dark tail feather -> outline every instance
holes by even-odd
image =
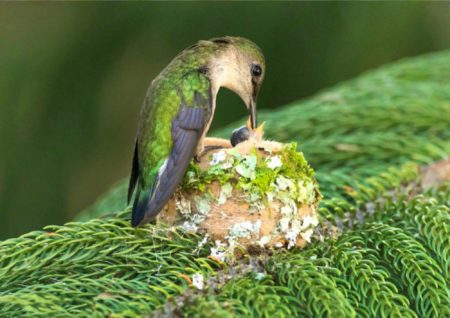
[[[129,184],[127,200],[127,204],[129,204],[131,200],[133,193],[139,177],[139,171],[138,148],[138,142],[136,138],[135,144],[131,174]]]
[[[145,216],[147,207],[149,203],[150,195],[150,191],[141,191],[139,188],[136,192],[135,199],[133,205],[132,213],[131,224],[133,227],[137,227],[141,223]]]

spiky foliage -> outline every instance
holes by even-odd
[[[450,51],[398,62],[326,91],[316,97],[261,116],[266,122],[267,137],[282,141],[296,141],[316,171],[324,198],[319,211],[324,222],[338,225],[344,233],[338,238],[319,240],[304,250],[279,251],[245,258],[231,265],[219,264],[209,258],[211,243],[203,241],[202,237],[151,225],[136,230],[129,227],[129,211],[124,207],[126,185],[121,184],[79,217],[84,221],[55,226],[0,243],[0,317],[63,317],[67,316],[92,317],[133,317],[143,315],[201,317],[279,317],[302,316],[371,317],[449,317],[450,193],[448,183],[427,192],[420,186],[423,172],[420,168],[450,155]],[[204,278],[205,288],[191,282],[195,274]],[[224,129],[219,135],[227,136],[231,129]]]

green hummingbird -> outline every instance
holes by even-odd
[[[200,156],[204,150],[204,139],[211,123],[216,105],[216,97],[220,87],[226,87],[240,96],[249,111],[251,128],[256,128],[256,98],[263,80],[265,71],[265,61],[262,51],[256,44],[245,38],[225,36],[204,41],[200,41],[181,52],[152,82],[147,92],[140,115],[128,192],[128,202],[129,204],[135,191],[131,223],[134,227],[146,223],[156,217],[165,205],[181,182],[189,164],[194,156]]]

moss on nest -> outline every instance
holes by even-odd
[[[190,165],[182,184],[182,189],[186,191],[198,190],[204,192],[209,184],[216,181],[222,186],[229,183],[234,187],[242,191],[250,196],[258,196],[267,204],[271,195],[275,191],[282,192],[291,184],[290,192],[283,193],[300,203],[309,204],[318,199],[318,192],[314,191],[318,187],[314,171],[310,166],[304,157],[303,153],[297,151],[297,143],[285,144],[274,156],[264,156],[262,152],[253,147],[248,155],[242,155],[235,149],[225,152],[225,150],[210,155],[210,165],[209,169],[202,169],[194,162]],[[304,193],[303,188],[311,189],[309,193]],[[299,185],[299,181],[303,183],[303,185]]]

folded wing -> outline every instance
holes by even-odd
[[[210,104],[210,101],[206,101],[199,93],[195,93],[195,105],[191,106],[184,104],[180,107],[176,117],[172,120],[171,134],[173,142],[172,148],[170,154],[160,169],[152,188],[146,192],[138,191],[134,202],[132,216],[132,225],[137,226],[145,223],[154,218],[161,210],[170,198],[182,180],[189,164],[195,153],[199,141],[202,135],[210,115],[209,107],[201,107],[206,103]],[[133,181],[131,181],[129,186],[133,186]],[[135,151],[135,156],[138,152],[139,151]]]

